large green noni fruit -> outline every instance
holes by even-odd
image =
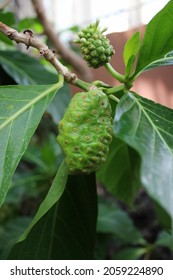
[[[106,160],[109,149],[109,146],[112,140],[112,112],[110,104],[108,98],[102,91],[98,89],[94,89],[87,92],[82,92],[75,94],[70,103],[63,117],[58,126],[59,132],[57,139],[62,149],[64,156],[65,162],[69,169],[69,173],[74,174],[82,172],[88,174],[97,170]]]

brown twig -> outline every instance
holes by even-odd
[[[8,26],[2,22],[0,22],[0,31],[7,36],[12,40],[13,40],[17,43],[21,43],[25,44],[28,48],[31,46],[35,48],[39,51],[40,55],[44,56],[44,58],[52,64],[57,71],[57,72],[62,74],[67,82],[76,85],[77,81],[78,80],[76,75],[75,74],[70,72],[67,67],[64,66],[56,57],[53,51],[49,49],[47,45],[35,38],[31,30],[25,30],[23,33],[16,30]]]
[[[44,9],[42,1],[38,0],[32,0],[33,5],[35,9],[37,16],[42,25],[44,29],[44,32],[47,36],[54,47],[65,61],[71,65],[75,71],[77,71],[81,77],[84,81],[91,82],[92,80],[92,73],[90,69],[88,67],[85,61],[82,59],[74,52],[70,49],[65,47],[59,39],[51,24],[49,22]]]

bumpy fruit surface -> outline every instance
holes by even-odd
[[[91,24],[87,27],[83,29],[77,34],[79,38],[79,39],[75,41],[75,42],[80,44],[80,48],[82,53],[83,58],[87,61],[89,67],[97,68],[104,65],[109,62],[112,56],[115,52],[112,45],[111,45],[109,40],[102,34],[106,29],[101,30],[98,25],[99,23],[98,20],[95,24]]]
[[[82,172],[88,174],[97,170],[106,160],[109,149],[109,146],[112,140],[112,126],[111,107],[108,98],[102,91],[97,89],[98,90],[91,90],[87,92],[82,92],[75,94],[70,103],[63,117],[58,126],[59,130],[59,134],[57,139],[62,149],[64,156],[65,162],[69,169],[69,173],[74,174]]]

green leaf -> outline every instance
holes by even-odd
[[[44,66],[40,63],[40,61],[19,51],[0,51],[0,63],[3,68],[16,82],[16,83],[21,84],[27,85],[28,84],[41,84],[39,85],[51,84],[56,83],[58,75],[53,74],[46,70]]]
[[[29,29],[33,31],[33,33],[42,33],[44,32],[43,27],[39,21],[37,17],[26,17],[22,19],[15,25],[15,28],[20,32],[21,32],[26,29]]]
[[[115,235],[123,244],[128,244],[132,243],[134,244],[141,243],[145,242],[141,234],[135,226],[134,226],[132,221],[126,212],[121,209],[114,203],[108,200],[107,201],[103,200],[105,201],[99,202],[99,208],[97,226],[97,232],[102,233],[111,233]]]
[[[126,68],[126,75],[129,75],[131,71],[137,54],[139,50],[140,44],[140,34],[139,32],[135,32],[132,36],[126,43],[124,49],[123,55],[124,61]]]
[[[114,129],[117,136],[136,150],[140,155],[142,160],[141,169],[141,180],[149,195],[163,207],[172,218],[173,216],[173,162],[173,110],[170,109],[133,93],[129,92],[123,96],[117,106],[115,118]]]
[[[105,164],[101,167],[97,173],[97,180],[103,184],[107,190],[127,204],[132,205],[136,194],[140,188],[139,173],[140,159],[137,153],[133,150],[125,143],[118,139],[113,136],[113,140],[110,146],[109,153]]]
[[[5,12],[1,11],[0,12],[0,21],[1,21],[6,24],[10,26],[12,26],[13,25],[15,21],[14,14],[10,12],[3,13]],[[0,43],[1,45],[1,41],[7,44],[8,45],[12,46],[13,44],[11,40],[1,32],[0,33]]]
[[[10,26],[12,26],[15,22],[15,17],[13,13],[12,12],[8,12],[0,11],[0,20],[4,23]]]
[[[2,33],[0,33],[0,48],[1,46],[1,42],[3,42],[8,45],[11,46],[12,46],[12,43],[10,39]],[[6,46],[5,45],[5,47],[6,47]]]
[[[55,95],[54,99],[53,100],[50,104],[47,111],[50,113],[55,123],[57,124],[62,118],[66,109],[67,109],[68,105],[71,100],[72,96],[69,86],[67,83],[64,83],[64,85],[60,90],[58,95]]]
[[[167,54],[166,54],[164,58],[159,59],[151,63],[145,67],[142,71],[142,72],[150,70],[157,67],[168,66],[169,66],[173,65],[173,59],[172,52],[171,52]]]
[[[0,259],[3,260],[7,258],[11,250],[15,244],[18,238],[18,237],[25,229],[31,221],[31,217],[17,217],[7,221],[5,224],[1,225],[0,226]]]
[[[165,231],[161,231],[158,236],[157,239],[154,244],[157,246],[162,246],[166,247],[171,250],[173,251],[173,236],[167,232]]]
[[[1,66],[0,64],[0,86],[5,85],[12,85],[16,84],[12,77],[7,74],[5,70],[4,72],[4,70]]]
[[[58,75],[51,73],[45,69],[43,65],[37,60],[27,55],[17,51],[0,51],[0,62],[5,70],[17,83],[22,84],[45,84],[56,83]],[[72,96],[69,87],[67,83],[64,83],[64,86],[60,89],[59,93],[63,93],[61,94],[55,95],[55,97],[48,107],[48,111],[51,115],[55,123],[58,123],[63,116],[64,112],[68,105]]]
[[[159,223],[162,227],[164,229],[169,232],[171,232],[172,228],[172,220],[170,216],[159,204],[154,201],[153,204],[154,208],[157,218],[157,219]]]
[[[25,151],[32,136],[40,121],[42,116],[55,94],[57,90],[61,87],[63,82],[63,78],[61,78],[59,83],[51,85],[39,86],[4,86],[0,87],[0,205],[2,204],[8,190],[11,178],[22,156]]]
[[[96,233],[97,205],[97,198],[95,178],[94,173],[90,175],[69,176],[65,190],[58,203],[57,203],[44,215],[32,229],[25,240],[16,244],[8,258],[10,259],[43,259],[72,260],[74,259],[79,260],[93,259],[94,250]]]
[[[137,247],[135,248],[126,248],[121,250],[115,254],[113,255],[113,259],[118,260],[136,260],[141,259],[142,255],[146,254],[147,253],[147,249],[145,248],[141,248]]]
[[[126,78],[129,76],[132,70],[136,57],[135,55],[132,55],[129,59],[127,64],[125,68],[125,74]]]
[[[21,236],[19,241],[21,241],[25,239],[30,231],[37,222],[42,218],[45,213],[49,211],[49,210],[60,198],[64,191],[66,185],[68,174],[68,169],[64,162],[64,160],[59,168],[52,185],[49,191],[44,200],[41,204],[35,216],[31,223],[22,236]]]
[[[164,59],[163,60],[165,65],[170,65],[170,60],[167,60],[168,64],[166,64],[165,55],[166,55],[171,51],[173,50],[173,24],[172,26],[173,18],[173,1],[169,1],[167,5],[158,13],[155,16],[149,23],[147,26],[142,43],[140,48],[139,53],[136,69],[134,75],[134,76],[138,75],[142,72],[151,68],[160,66],[156,61]]]

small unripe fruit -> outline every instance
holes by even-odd
[[[98,20],[95,24],[91,24],[87,27],[83,29],[78,34],[79,39],[75,40],[77,41],[75,42],[80,44],[80,46],[83,58],[87,61],[89,67],[97,68],[104,65],[109,62],[112,56],[115,52],[112,45],[111,45],[109,40],[103,35],[104,29],[101,30],[99,27],[99,23]],[[100,58],[100,54],[105,55],[101,57]],[[86,54],[88,55],[86,58]]]

